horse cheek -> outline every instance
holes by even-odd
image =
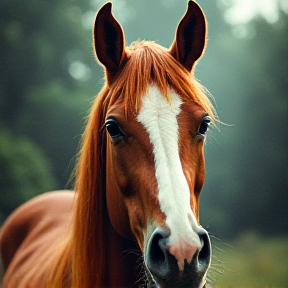
[[[112,153],[107,153],[106,166],[106,198],[108,210],[109,217],[112,225],[117,232],[124,238],[133,239],[133,237],[129,223],[129,218],[127,208],[125,204],[124,197],[121,188],[126,186],[127,178],[121,169],[117,160],[117,152],[113,149]],[[110,145],[109,149],[115,148]]]

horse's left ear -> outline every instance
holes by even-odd
[[[201,57],[204,52],[206,46],[207,38],[207,27],[206,18],[202,10],[197,3],[193,1],[189,1],[187,10],[185,15],[180,21],[176,30],[176,34],[175,39],[170,49],[170,52],[189,72],[193,70],[196,61]]]
[[[108,82],[112,81],[120,66],[126,57],[125,48],[125,39],[122,27],[117,21],[112,14],[112,3],[109,2],[103,6],[98,12],[95,19],[93,35],[95,53],[100,63],[104,65],[106,69],[106,75],[108,79]]]

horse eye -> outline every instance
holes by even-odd
[[[202,121],[198,129],[197,135],[204,136],[205,136],[206,133],[208,129],[211,122],[211,118],[209,116],[205,116],[202,120]]]
[[[108,119],[107,119],[105,123],[106,128],[109,134],[113,140],[118,140],[122,138],[125,136],[123,132],[119,126],[116,120],[112,118]]]

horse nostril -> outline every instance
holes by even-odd
[[[164,261],[165,261],[165,255],[162,249],[164,248],[165,243],[162,242],[165,242],[165,238],[163,238],[163,235],[156,233],[153,236],[153,237],[150,244],[150,252],[149,250],[150,256],[150,260],[156,265]]]
[[[147,248],[146,255],[146,260],[147,268],[154,274],[158,275],[159,277],[164,278],[171,272],[171,259],[172,257],[169,252],[167,245],[167,240],[170,235],[170,233],[165,230],[161,228],[157,228],[152,234]]]
[[[211,260],[211,246],[209,237],[207,232],[205,231],[203,234],[199,235],[200,241],[202,246],[199,252],[198,257],[199,270],[205,270],[209,267]]]

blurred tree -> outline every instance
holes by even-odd
[[[0,126],[6,128],[0,130],[0,137],[2,142],[0,148],[0,160],[1,190],[0,209],[2,219],[15,207],[36,194],[53,188],[62,189],[67,183],[74,164],[69,164],[76,152],[83,119],[90,104],[87,100],[97,93],[99,81],[102,77],[102,69],[96,65],[92,51],[91,31],[84,28],[82,24],[83,14],[89,7],[89,3],[82,3],[80,8],[75,1],[55,1],[33,0],[26,2],[17,0],[9,1],[0,1]],[[33,179],[37,179],[44,182],[42,186],[37,182]],[[21,173],[16,173],[18,168],[22,168]],[[15,141],[12,135],[18,135]],[[46,172],[47,181],[43,181]],[[49,160],[43,156],[44,151]],[[31,182],[32,178],[35,185]]]
[[[239,151],[241,155],[241,161],[239,167],[239,172],[243,180],[242,187],[242,193],[248,193],[248,200],[239,202],[243,198],[243,194],[234,200],[241,204],[236,206],[241,213],[242,225],[249,229],[256,227],[266,234],[279,232],[284,234],[288,232],[288,197],[287,193],[288,179],[288,155],[287,151],[288,143],[288,85],[287,81],[288,71],[288,40],[286,36],[288,32],[288,14],[283,14],[278,27],[270,25],[261,21],[255,23],[257,33],[252,40],[247,40],[245,44],[247,48],[243,47],[242,54],[249,49],[251,54],[247,53],[247,61],[243,71],[242,83],[247,83],[247,93],[243,101],[242,112],[245,116],[242,120],[241,130],[246,145],[239,146]]]
[[[287,234],[288,228],[288,209],[287,205],[288,163],[287,154],[288,134],[288,99],[287,94],[288,40],[286,36],[288,32],[288,15],[284,13],[276,25],[271,25],[257,18],[253,23],[256,34],[252,37],[244,38],[234,38],[231,33],[216,33],[217,39],[211,36],[209,45],[213,47],[215,53],[221,55],[212,62],[214,67],[209,70],[216,80],[223,84],[221,95],[218,82],[207,80],[221,108],[220,115],[222,120],[236,125],[221,128],[221,135],[216,135],[220,145],[213,143],[207,145],[208,162],[207,175],[209,179],[206,183],[203,201],[203,220],[211,226],[211,232],[224,237],[232,237],[246,230],[255,230],[266,234],[277,233]],[[209,61],[206,54],[204,61]],[[222,73],[217,78],[216,73]]]
[[[26,137],[17,137],[7,130],[2,127],[0,129],[0,165],[1,169],[0,178],[0,223],[18,206],[41,192],[47,191],[56,187],[56,181],[51,172],[51,167],[49,159],[45,156],[39,146],[30,139]]]
[[[82,2],[81,8],[71,1],[55,1],[33,0],[26,2],[16,0],[14,1],[0,1],[0,59],[1,63],[0,78],[0,122],[18,135],[24,134],[37,142],[51,160],[52,170],[58,181],[59,188],[63,188],[67,182],[71,171],[68,167],[71,160],[76,151],[79,140],[78,136],[81,130],[83,114],[89,107],[89,102],[85,100],[97,92],[97,82],[102,76],[102,70],[96,66],[92,51],[91,31],[85,30],[82,24],[83,13],[81,9],[85,11],[91,6]],[[98,68],[92,70],[89,66],[94,65]]]

